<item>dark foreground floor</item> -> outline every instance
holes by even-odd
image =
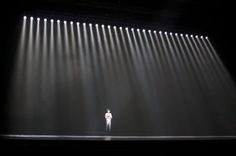
[[[62,139],[42,138],[44,139],[30,138],[26,139],[18,137],[19,138],[11,138],[1,137],[1,141],[0,148],[1,152],[6,152],[9,154],[13,153],[14,154],[25,153],[36,154],[45,155],[43,154],[56,153],[61,154],[62,152],[67,154],[73,152],[80,152],[88,154],[95,153],[97,156],[99,152],[104,153],[104,155],[124,154],[128,153],[133,155],[135,153],[139,154],[141,152],[150,152],[156,154],[164,153],[165,154],[175,154],[179,153],[196,154],[203,154],[206,152],[211,154],[215,153],[219,154],[219,152],[223,154],[234,152],[235,153],[236,138],[210,138],[206,139],[202,138],[194,139],[158,139],[138,139],[134,140],[130,139],[128,140],[122,139],[118,140],[112,139],[108,140],[102,139],[70,139],[66,138],[66,139],[60,138]]]

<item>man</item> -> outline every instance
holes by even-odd
[[[110,132],[111,130],[111,124],[112,114],[111,114],[109,109],[108,108],[106,114],[105,112],[106,126],[106,131]]]

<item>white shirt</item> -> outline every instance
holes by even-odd
[[[106,121],[107,120],[111,120],[112,118],[112,114],[108,112],[105,114]]]

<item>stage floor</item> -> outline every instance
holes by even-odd
[[[2,138],[6,139],[10,139],[29,140],[102,140],[106,141],[113,140],[137,140],[160,140],[232,140],[236,139],[236,136],[113,136],[105,135],[101,136],[97,135],[90,135],[86,136],[78,135],[26,135],[18,134],[20,135],[13,134],[9,134],[7,135],[1,135]]]
[[[109,152],[122,154],[128,152],[140,154],[138,153],[143,152],[163,152],[163,154],[181,152],[181,153],[185,152],[190,153],[199,151],[201,155],[202,154],[200,149],[205,149],[212,151],[220,150],[225,153],[225,149],[222,147],[226,147],[226,151],[235,151],[236,136],[113,136],[103,135],[105,136],[93,135],[84,136],[72,135],[13,135],[1,135],[2,140],[0,142],[0,148],[4,150],[9,153],[10,152],[16,153],[21,152],[25,153],[31,150],[33,155],[37,151],[42,151],[42,152],[50,150],[54,153],[59,151],[59,153],[64,152],[68,154],[71,150],[73,154],[75,150],[80,152],[82,151],[88,153],[94,153],[100,152],[104,153]]]

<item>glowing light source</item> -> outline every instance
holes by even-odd
[[[103,23],[102,26],[103,27],[104,27]]]
[[[179,34],[175,33],[175,37],[176,36]]]
[[[77,25],[79,25],[79,22],[76,22]]]
[[[114,29],[116,29],[116,26],[113,26]]]
[[[207,35],[205,38],[206,39],[208,39]]]
[[[60,20],[57,20],[57,23],[60,23]]]
[[[41,18],[37,18],[37,21],[41,20],[39,19]]]
[[[203,36],[199,36],[202,38],[203,38]]]
[[[119,27],[119,29],[122,29],[122,27]]]
[[[137,31],[140,31],[140,29],[137,29]]]
[[[124,28],[127,30],[128,30],[128,27]]]
[[[87,25],[85,24],[87,23],[83,23],[83,26]]]
[[[170,32],[170,35],[172,35],[172,32]]]
[[[167,35],[167,32],[165,32],[165,35]]]
[[[193,35],[189,35],[192,37],[193,37]]]
[[[89,24],[90,28],[92,25],[90,22]]]
[[[54,22],[54,20],[52,19],[49,21]]]
[[[160,35],[162,32],[163,31],[159,31]]]
[[[46,20],[48,19],[44,18],[44,22],[48,21]]]
[[[188,37],[188,34],[184,35],[187,37]]]
[[[70,21],[71,26],[73,23],[73,21]]]
[[[145,29],[141,30],[144,32],[145,32]]]
[[[149,34],[151,31],[152,30],[148,30]]]
[[[134,29],[135,28],[131,28],[132,32]]]
[[[25,16],[22,18],[26,20],[28,18]]]
[[[154,30],[154,33],[156,33],[156,30]]]
[[[197,38],[198,38],[198,35],[194,36]]]
[[[95,24],[96,27],[98,27],[98,24]]]
[[[182,32],[180,35],[181,36],[183,36]]]
[[[33,17],[30,17],[31,20],[33,20]]]
[[[110,25],[106,26],[109,28],[110,28]]]
[[[64,21],[64,24],[68,23],[66,22],[68,21]]]

